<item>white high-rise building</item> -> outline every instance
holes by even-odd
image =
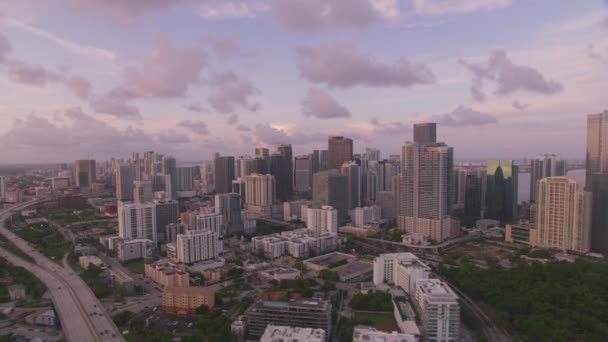
[[[236,160],[235,171],[235,176],[238,180],[238,178],[243,178],[251,174],[251,168],[253,161],[251,157],[249,156],[241,156]]]
[[[306,222],[308,229],[317,233],[329,232],[330,233],[337,234],[338,228],[338,211],[331,206],[323,206],[319,209],[313,208],[309,208],[306,210],[307,218]]]
[[[153,241],[157,241],[156,205],[153,203],[142,203],[118,202],[118,214],[119,236],[125,240],[140,239],[148,239]]]
[[[447,284],[438,279],[417,280],[415,297],[421,321],[429,341],[440,342],[454,342],[460,340],[460,308],[457,295],[453,291]]]
[[[380,154],[380,150],[379,149],[366,147],[366,150],[363,155],[363,159],[369,160],[372,161],[379,161],[381,156]]]
[[[197,226],[189,228],[192,230],[210,230],[216,233],[222,238],[225,234],[226,229],[225,225],[223,213],[215,212],[210,213],[203,213],[196,215],[195,221]]]
[[[218,234],[210,230],[198,230],[194,231],[188,231],[184,234],[178,234],[176,238],[176,261],[180,263],[184,263],[188,264],[217,258],[223,251],[223,243]]]
[[[579,189],[576,180],[566,177],[546,177],[538,181],[536,228],[538,229],[537,244],[543,247],[585,253],[591,249],[591,226],[592,194]]]
[[[361,207],[355,208],[354,215],[354,226],[364,226],[374,222],[378,222],[383,218],[381,217],[382,211],[382,207],[376,205],[367,207]]]
[[[246,198],[245,203],[247,210],[258,214],[269,215],[272,213],[272,205],[274,204],[276,196],[276,184],[275,177],[269,174],[264,175],[262,174],[252,174],[245,177],[245,183],[246,187],[245,194]]]

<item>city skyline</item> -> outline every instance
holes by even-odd
[[[511,159],[558,152],[564,159],[584,159],[586,116],[606,110],[602,100],[608,57],[608,9],[606,1],[525,1],[507,0],[457,1],[373,0],[337,1],[325,6],[322,1],[284,2],[279,0],[239,1],[133,1],[64,0],[52,5],[10,0],[3,7],[0,22],[0,86],[10,90],[0,95],[0,152],[4,157],[2,163],[61,162],[77,159],[104,159],[127,156],[125,151],[155,150],[184,161],[211,160],[213,150],[225,155],[253,154],[253,146],[273,146],[279,143],[292,144],[294,157],[325,146],[328,135],[340,135],[353,139],[355,154],[369,147],[379,148],[385,156],[397,154],[404,141],[413,141],[412,122],[437,121],[441,138],[455,148],[455,160],[478,158]],[[339,59],[341,68],[328,67]]]

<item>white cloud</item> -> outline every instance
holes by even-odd
[[[252,18],[256,17],[258,13],[267,11],[270,9],[269,5],[261,1],[236,1],[205,3],[200,6],[198,12],[201,17],[212,20],[231,19],[248,18]]]
[[[512,0],[413,0],[413,6],[416,13],[420,15],[436,16],[437,15],[463,14],[483,10],[491,10],[499,8],[504,8],[509,6],[512,4]]]

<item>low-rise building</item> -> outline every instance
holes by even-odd
[[[34,317],[34,324],[39,325],[51,327],[55,327],[58,325],[58,321],[57,316],[54,310],[50,309],[45,311]]]
[[[25,287],[21,284],[13,284],[8,287],[9,296],[12,301],[15,301],[26,297],[26,292]]]
[[[207,306],[209,309],[213,309],[215,302],[215,289],[208,287],[165,287],[163,290],[161,306],[163,311],[166,312],[178,314],[194,314],[199,307],[203,305]]]
[[[430,268],[420,261],[416,255],[409,253],[394,253],[382,254],[374,259],[374,273],[373,280],[376,285],[385,283],[400,286],[408,293],[412,293],[416,280],[428,278]]]
[[[353,342],[419,342],[414,335],[396,332],[386,332],[378,330],[374,327],[358,325],[359,326],[355,326],[353,333]]]
[[[416,322],[416,314],[414,310],[411,305],[407,301],[394,299],[393,302],[394,314],[395,320],[401,332],[407,334],[413,335],[418,340],[420,339],[421,333]]]
[[[481,219],[476,221],[476,229],[483,231],[487,229],[500,226],[500,221],[491,219]]]
[[[139,239],[129,240],[119,239],[115,242],[118,259],[124,262],[139,259],[148,259],[152,258],[154,245],[153,241],[148,239]]]
[[[315,271],[319,271],[340,266],[354,261],[358,258],[352,255],[338,252],[332,252],[330,253],[314,257],[303,261],[303,266],[308,270]]]
[[[518,243],[527,244],[532,246],[536,246],[537,244],[538,229],[535,228],[534,224],[525,221],[520,223],[507,224],[505,227],[505,242]]]
[[[270,280],[276,280],[276,281],[297,279],[301,274],[299,270],[290,267],[282,266],[271,266],[258,272],[259,275]]]
[[[79,259],[79,264],[83,269],[87,269],[90,265],[93,265],[100,268],[105,268],[106,266],[104,262],[98,257],[96,256],[92,256],[86,255],[84,256],[80,256]]]
[[[129,293],[133,293],[135,285],[134,279],[128,274],[117,268],[112,269],[105,271],[109,273],[109,277],[110,281],[114,287],[120,287],[124,289]]]
[[[274,234],[256,237],[252,238],[252,247],[254,251],[261,253],[268,258],[277,258],[285,255],[289,255],[298,258],[307,257],[312,254],[320,254],[330,252],[339,248],[341,241],[337,234],[329,233],[316,233],[308,229],[304,228],[291,231],[282,232],[281,234]]]
[[[189,274],[184,269],[184,265],[175,264],[165,259],[150,263],[145,263],[145,276],[156,283],[166,287],[166,286],[177,287],[188,287],[190,282]]]
[[[242,315],[237,317],[237,319],[232,322],[231,327],[231,332],[240,339],[244,338],[246,336],[247,332],[247,317]]]
[[[325,331],[322,329],[305,328],[275,325],[269,324],[266,329],[259,342],[325,342]]]
[[[370,226],[356,227],[351,225],[346,225],[348,226],[343,226],[338,228],[338,232],[343,234],[347,234],[359,237],[366,237],[374,235],[381,231],[380,230],[380,229],[376,227]]]

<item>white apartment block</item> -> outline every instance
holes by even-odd
[[[318,329],[297,327],[281,326],[268,324],[259,342],[325,342],[325,331],[322,329]]]
[[[448,342],[460,340],[460,309],[457,296],[447,284],[438,279],[424,279],[417,281],[416,286],[415,299],[418,307],[418,311],[428,341],[437,342]]]
[[[379,222],[381,219],[382,207],[375,205],[373,206],[359,207],[355,208],[354,213],[354,226],[364,226],[375,222]]]
[[[380,331],[373,327],[359,325],[354,327],[352,342],[418,342],[415,336],[410,334],[399,333],[394,331],[390,333],[382,331]]]
[[[408,252],[409,253],[394,253],[382,254],[375,258],[373,263],[374,271],[373,280],[376,285],[379,285],[384,283],[391,284],[395,284],[397,265],[402,263],[406,265],[419,261],[418,257],[413,254]],[[408,286],[403,289],[409,288],[409,284]]]
[[[326,233],[317,234],[305,228],[292,231],[283,232],[280,234],[273,234],[271,235],[252,237],[252,246],[253,250],[261,252],[268,258],[276,258],[287,255],[299,258],[304,257],[309,257],[312,252],[316,254],[321,254],[334,251],[340,247],[340,239],[336,234]]]
[[[224,218],[221,213],[212,212],[210,213],[201,213],[196,215],[195,220],[195,227],[191,227],[192,230],[210,230],[222,237],[225,235],[225,227]]]
[[[335,234],[337,234],[338,228],[338,211],[331,206],[323,206],[319,209],[313,208],[307,208],[307,228],[313,232],[317,233],[321,233],[325,232]]]
[[[142,239],[148,239],[153,241],[157,241],[156,207],[154,203],[141,203],[119,202],[118,207],[118,213],[119,235],[123,240]]]
[[[189,264],[217,258],[223,251],[223,242],[220,238],[219,234],[209,230],[198,230],[194,231],[190,230],[183,234],[178,234],[176,240],[176,262]]]

